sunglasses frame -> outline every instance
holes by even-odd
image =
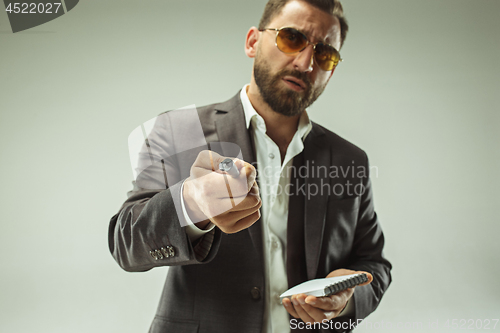
[[[339,59],[332,69],[330,70],[334,70],[338,64],[338,63],[343,61],[343,60],[340,55],[340,53],[336,48],[329,44],[322,42],[313,43],[309,41],[308,37],[301,31],[295,28],[291,27],[284,27],[280,28],[269,28],[259,29],[259,31],[263,31],[268,30],[276,31],[275,44],[278,49],[282,52],[286,54],[290,54],[299,53],[303,51],[308,45],[312,45],[313,46],[314,54],[314,58],[317,63],[316,54],[316,46],[319,44],[328,46],[334,49],[337,53],[339,57]],[[279,48],[278,43],[278,36],[281,30],[283,30],[284,29],[291,29],[296,31],[303,36],[306,42],[306,45],[301,49],[297,51],[291,52],[285,52]],[[318,63],[318,67],[325,71],[331,71],[329,70],[324,70]]]

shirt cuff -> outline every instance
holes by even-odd
[[[181,204],[183,215],[188,225],[184,228],[188,236],[191,243],[192,243],[211,231],[215,226],[213,223],[209,222],[209,224],[203,229],[198,228],[192,221],[189,216],[187,211],[183,197],[183,193],[184,181],[181,186],[180,192],[181,194]]]

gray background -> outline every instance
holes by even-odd
[[[166,110],[193,104],[199,105],[230,99],[249,80],[252,62],[242,51],[247,28],[258,23],[265,1],[159,1],[81,1],[71,12],[51,22],[18,34],[11,34],[5,11],[0,12],[0,76],[1,222],[0,245],[1,274],[0,293],[0,332],[146,332],[154,315],[167,269],[157,269],[144,273],[125,273],[116,264],[107,250],[107,224],[125,199],[132,178],[126,137],[136,126]],[[346,61],[340,64],[322,98],[311,108],[310,117],[365,149],[379,174],[373,178],[376,205],[387,239],[386,254],[394,265],[394,280],[378,310],[368,319],[374,323],[439,322],[441,332],[447,319],[491,319],[500,317],[498,214],[500,178],[499,126],[500,46],[500,1],[488,0],[344,0],[344,6],[351,29],[341,55]],[[425,328],[395,330],[403,332],[429,331]]]

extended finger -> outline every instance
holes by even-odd
[[[306,303],[312,306],[325,310],[329,311],[342,309],[350,298],[351,298],[354,292],[354,288],[349,288],[345,290],[333,295],[324,297],[306,296]]]
[[[300,318],[300,317],[295,310],[291,300],[288,298],[284,298],[282,302],[282,303],[289,314],[296,318]]]
[[[307,323],[311,323],[315,322],[315,319],[309,315],[310,314],[306,311],[301,303],[303,303],[307,307],[311,307],[304,302],[305,296],[304,294],[303,294],[299,294],[297,295],[293,295],[292,297],[292,301],[295,310],[298,315],[303,321]]]
[[[309,304],[306,301],[305,304],[300,303],[304,310],[310,317],[314,319],[315,322],[322,322],[326,320],[329,320],[335,317],[341,311],[339,310],[325,310]]]
[[[335,310],[334,307],[332,299],[329,297],[323,297],[307,296],[305,300],[308,305],[327,311],[330,311]]]

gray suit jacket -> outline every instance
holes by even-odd
[[[261,332],[263,324],[265,283],[261,221],[257,222],[249,228],[227,236],[216,227],[210,252],[204,260],[199,261],[175,210],[174,202],[181,197],[178,184],[155,190],[142,188],[136,183],[127,200],[111,220],[109,230],[109,245],[111,253],[120,266],[127,271],[145,271],[158,266],[170,266],[158,309],[150,329],[151,333],[170,332],[239,332]],[[324,128],[314,123],[312,129],[304,142],[304,151],[294,159],[294,166],[308,165],[320,170],[319,166],[325,166],[329,172],[306,176],[292,175],[292,180],[306,189],[323,188],[323,193],[312,195],[300,191],[289,197],[287,268],[290,287],[304,280],[324,277],[337,268],[370,271],[375,279],[370,285],[356,288],[354,295],[354,317],[334,319],[338,321],[362,319],[375,310],[391,281],[391,265],[383,256],[384,237],[374,209],[370,181],[368,175],[368,160],[364,151]],[[255,162],[252,140],[246,127],[242,105],[238,94],[228,101],[199,108],[198,113],[207,142],[234,142],[240,147],[245,162]],[[360,195],[352,194],[355,185],[364,190]],[[171,246],[176,255],[167,256],[166,246]],[[190,175],[188,169],[177,178],[183,179]]]

